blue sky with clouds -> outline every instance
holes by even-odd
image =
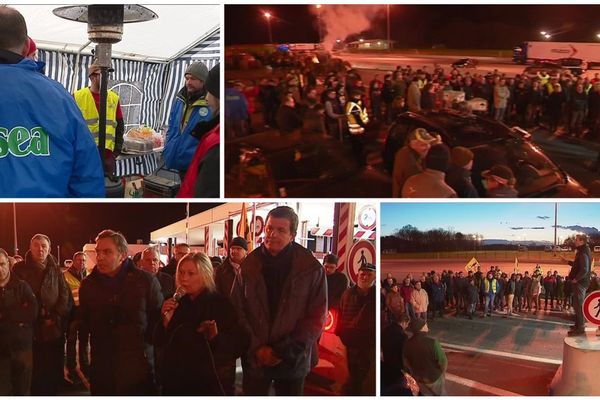
[[[554,202],[535,203],[530,202],[506,203],[469,203],[381,203],[381,232],[383,236],[392,234],[395,230],[409,224],[423,230],[438,228],[450,229],[467,234],[480,234],[485,239],[528,240],[541,240],[554,241]],[[600,227],[600,203],[564,202],[558,204],[557,234],[561,239],[579,232],[591,233],[597,232]]]

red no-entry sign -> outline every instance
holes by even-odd
[[[591,323],[596,325],[600,325],[600,290],[591,293],[586,297],[583,303],[583,312],[586,319]]]

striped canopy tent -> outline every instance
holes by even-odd
[[[158,131],[166,126],[171,106],[177,93],[184,86],[184,72],[188,65],[196,61],[204,62],[209,69],[219,62],[220,42],[220,13],[218,5],[146,5],[159,16],[157,20],[124,25],[123,39],[112,47],[112,71],[108,87],[119,94],[126,124],[126,128],[144,123]],[[35,41],[38,48],[38,60],[46,63],[44,74],[60,83],[71,93],[88,85],[88,67],[92,63],[95,44],[88,41],[87,24],[66,20],[56,16],[51,12],[62,5],[9,5],[22,13],[27,23],[29,36]]]

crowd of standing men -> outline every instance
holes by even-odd
[[[92,395],[235,395],[236,360],[241,358],[244,395],[268,395],[272,390],[279,395],[303,395],[305,378],[318,361],[318,341],[322,335],[328,306],[338,313],[337,334],[346,346],[351,379],[344,383],[346,394],[375,394],[375,267],[369,263],[360,269],[357,285],[348,288],[348,279],[337,270],[337,257],[328,254],[322,266],[309,250],[294,242],[299,220],[293,209],[283,206],[271,210],[266,219],[264,244],[248,254],[248,244],[241,236],[233,239],[226,260],[211,260],[205,253],[192,253],[187,243],[176,244],[173,258],[163,268],[157,247],[147,247],[135,260],[129,257],[126,238],[118,232],[104,229],[96,238],[96,265],[86,270],[86,254],[80,251],[74,255],[72,265],[64,272],[50,253],[51,245],[49,236],[37,234],[32,238],[25,259],[16,263],[0,248],[0,393],[7,395],[57,395],[65,381],[73,384],[88,383]]]
[[[407,336],[403,331],[409,327],[414,332],[414,324],[419,327],[428,320],[444,318],[453,313],[455,317],[466,317],[472,320],[478,311],[481,318],[499,315],[506,317],[516,317],[523,312],[535,314],[543,310],[569,312],[573,309],[575,323],[568,332],[568,336],[578,336],[586,334],[582,308],[585,294],[599,289],[600,285],[596,274],[591,271],[592,258],[587,236],[579,233],[575,239],[576,252],[574,260],[561,259],[572,267],[567,277],[561,277],[557,271],[544,273],[539,264],[530,276],[530,272],[506,274],[494,265],[484,274],[478,265],[476,271],[460,272],[447,271],[423,273],[418,279],[409,274],[399,283],[390,272],[382,282],[381,293],[382,317],[382,349],[384,360],[382,372],[382,382],[390,393],[402,392],[406,385],[404,372],[412,373],[423,393],[443,393],[443,384],[439,381],[439,386],[433,388],[427,384],[442,378],[447,364],[443,351],[434,342],[430,343],[435,351],[421,353],[421,359],[416,364],[406,352],[408,344],[398,344],[407,342]]]

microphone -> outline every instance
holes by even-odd
[[[180,301],[182,297],[186,295],[186,291],[184,287],[183,286],[179,286],[176,290],[172,297],[173,300],[177,303]]]
[[[183,296],[184,297],[186,295],[186,291],[184,287],[180,286],[176,288],[176,290],[172,297],[172,299],[175,303],[179,303],[179,302]],[[169,314],[169,311],[167,311],[163,313],[163,316],[165,316]]]

